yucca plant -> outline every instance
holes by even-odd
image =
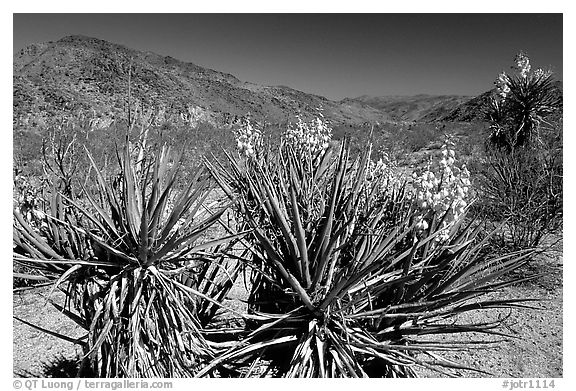
[[[520,53],[515,58],[516,66],[512,67],[517,71],[510,75],[502,72],[495,83],[497,87],[495,96],[491,98],[484,114],[490,125],[492,131],[489,137],[489,145],[509,152],[518,147],[528,146],[539,138],[539,131],[540,127],[550,115],[559,111],[562,105],[562,98],[554,84],[552,72],[539,69],[532,71],[529,58],[524,53]]]
[[[213,185],[202,167],[196,168],[191,182],[182,189],[178,189],[176,179],[182,166],[167,146],[154,155],[146,154],[143,148],[134,153],[128,142],[119,157],[120,173],[113,181],[107,181],[88,153],[96,178],[95,195],[85,191],[85,204],[57,194],[52,205],[58,213],[48,216],[48,232],[34,233],[24,220],[15,214],[15,242],[21,250],[14,258],[29,265],[62,265],[52,272],[60,273],[56,286],[63,287],[68,300],[61,309],[87,331],[86,352],[83,368],[87,366],[99,377],[179,377],[193,375],[204,361],[213,359],[215,351],[202,333],[202,328],[215,314],[217,305],[236,277],[238,266],[226,260],[224,254],[240,235],[232,233],[207,240],[206,236],[228,207],[221,204],[215,212],[204,206]],[[72,211],[81,216],[81,221],[71,220]]]
[[[252,256],[249,262],[253,269],[252,289],[249,301],[252,323],[247,336],[201,370],[197,375],[202,376],[217,368],[234,368],[240,376],[315,377],[408,377],[417,375],[413,368],[418,366],[429,367],[438,371],[463,366],[437,357],[435,351],[466,348],[478,343],[419,342],[419,335],[473,332],[492,332],[499,322],[485,324],[458,324],[451,321],[456,315],[476,309],[521,306],[522,300],[482,300],[477,298],[507,284],[495,280],[524,262],[530,253],[518,253],[497,259],[486,260],[477,255],[484,243],[475,241],[476,231],[469,225],[462,227],[463,215],[452,225],[446,241],[437,240],[445,215],[434,216],[427,230],[417,231],[416,211],[405,184],[380,183],[384,178],[367,178],[371,149],[370,145],[354,162],[349,155],[349,146],[344,142],[337,152],[334,146],[315,154],[298,151],[290,143],[283,143],[277,151],[269,148],[247,159],[239,159],[229,155],[229,164],[211,165],[212,173],[226,192],[237,201],[238,216],[254,231],[246,237]]]

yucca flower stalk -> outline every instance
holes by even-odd
[[[447,368],[464,366],[437,358],[434,352],[473,346],[475,342],[465,345],[418,341],[418,335],[470,332],[489,332],[499,324],[450,324],[450,318],[467,311],[519,305],[520,300],[466,302],[504,285],[494,279],[521,265],[528,254],[513,254],[504,258],[487,261],[477,256],[483,242],[475,243],[472,228],[462,226],[463,217],[450,227],[449,237],[442,245],[429,246],[440,232],[443,215],[426,232],[417,234],[417,210],[403,185],[375,186],[366,179],[371,153],[370,145],[354,162],[350,158],[348,145],[343,143],[338,152],[333,145],[317,160],[303,158],[288,142],[276,150],[267,149],[257,161],[237,161],[229,155],[229,168],[225,169],[223,164],[211,166],[212,173],[227,193],[237,200],[238,217],[254,230],[246,239],[253,254],[249,262],[254,270],[252,290],[249,302],[254,322],[247,336],[196,374],[201,376],[219,367],[235,367],[242,376],[267,375],[282,377],[408,377],[416,375],[414,367],[421,366],[443,371]],[[429,354],[433,359],[427,360],[417,353]]]
[[[446,213],[446,218],[443,219],[442,226],[443,233],[437,237],[437,241],[448,239],[451,225],[459,221],[459,216],[464,214],[469,201],[470,174],[465,165],[456,166],[456,159],[455,144],[450,136],[446,136],[445,141],[441,148],[441,154],[436,165],[429,162],[426,169],[419,175],[413,173],[413,184],[417,204],[420,210],[418,229],[423,230],[427,229],[433,216],[441,216]]]
[[[68,302],[60,308],[87,331],[84,366],[100,377],[180,377],[193,375],[204,361],[213,359],[215,352],[202,333],[202,326],[209,322],[216,312],[205,300],[216,305],[232,283],[225,279],[235,280],[238,268],[225,260],[225,252],[240,235],[233,233],[210,240],[205,239],[206,233],[220,218],[228,207],[223,204],[214,213],[204,205],[212,190],[211,181],[201,166],[196,168],[191,182],[182,189],[177,188],[177,175],[183,167],[168,147],[163,147],[154,156],[143,150],[132,152],[128,142],[119,158],[121,173],[112,181],[107,181],[88,152],[96,180],[96,197],[85,190],[85,203],[61,196],[54,202],[61,214],[49,216],[50,235],[34,234],[16,213],[15,239],[24,251],[14,258],[30,265],[64,265],[54,287],[63,287]],[[82,221],[71,221],[71,210],[82,216]],[[202,280],[205,275],[212,279],[209,283]]]
[[[262,132],[259,128],[257,124],[252,123],[249,118],[244,118],[239,128],[235,132],[235,136],[237,144],[237,147],[240,153],[249,158],[253,158],[257,155],[257,151],[261,148],[262,144]]]
[[[324,117],[320,109],[318,109],[317,116],[309,122],[305,122],[300,114],[297,117],[297,121],[295,125],[290,124],[285,133],[286,142],[290,144],[299,153],[304,154],[321,155],[328,148],[332,135],[332,129]]]

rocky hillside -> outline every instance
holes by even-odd
[[[294,113],[313,114],[317,107],[322,107],[325,115],[335,122],[358,124],[365,122],[388,121],[390,116],[376,108],[364,105],[359,102],[337,102],[282,86],[270,87],[241,81],[231,75],[148,52],[141,52],[101,40],[82,36],[69,36],[58,41],[28,46],[14,55],[13,75],[14,83],[14,117],[16,121],[25,118],[43,116],[48,117],[58,113],[81,110],[94,110],[98,116],[110,116],[126,110],[129,83],[131,87],[131,98],[133,102],[140,102],[146,107],[162,108],[167,113],[185,118],[192,116],[202,116],[220,123],[229,123],[239,116],[249,113],[254,118],[275,123],[294,119]]]

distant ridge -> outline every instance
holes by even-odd
[[[239,80],[233,75],[153,53],[140,51],[92,37],[71,35],[54,42],[31,44],[13,55],[13,105],[15,122],[40,123],[47,118],[64,113],[90,111],[102,118],[126,111],[129,67],[131,67],[131,91],[133,100],[146,107],[160,108],[175,118],[188,118],[194,114],[217,124],[228,124],[248,114],[255,119],[272,123],[293,121],[297,113],[307,116],[315,115],[317,108],[322,108],[324,115],[334,123],[356,125],[379,122],[400,121],[473,121],[480,120],[478,107],[485,102],[488,93],[475,97],[452,95],[435,96],[430,95],[346,98],[340,101],[334,101],[321,96],[307,93],[285,86],[265,86]]]
[[[463,103],[474,97],[469,96],[447,95],[432,95],[420,94],[413,96],[387,96],[377,97],[363,96],[350,100],[364,103],[365,104],[387,113],[395,120],[414,121],[421,121],[425,119],[429,121],[433,121],[438,119],[447,114]]]

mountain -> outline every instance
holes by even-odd
[[[491,96],[496,92],[492,91],[487,91],[487,92],[463,102],[444,115],[440,117],[441,120],[451,122],[469,122],[482,120],[483,107],[487,105]]]
[[[390,119],[386,113],[360,102],[336,102],[321,96],[305,93],[285,86],[264,86],[242,81],[232,75],[149,52],[141,52],[99,39],[81,36],[68,36],[57,41],[31,45],[14,54],[13,72],[14,92],[14,121],[39,117],[48,117],[63,113],[79,111],[93,111],[100,117],[126,111],[129,83],[132,102],[139,102],[145,107],[161,107],[167,114],[184,118],[191,115],[200,115],[219,124],[228,123],[248,113],[253,118],[274,123],[292,120],[299,110],[304,116],[314,114],[320,106],[325,116],[336,123],[359,124],[366,122],[386,121]]]
[[[377,97],[363,96],[352,99],[348,99],[345,101],[360,102],[367,106],[375,108],[388,114],[393,120],[400,121],[433,121],[443,117],[462,104],[473,98],[469,96],[447,95],[427,95],[422,94],[413,96],[387,96]]]
[[[15,53],[13,57],[13,107],[15,124],[23,123],[32,127],[41,125],[51,118],[67,117],[71,113],[87,113],[103,122],[127,111],[129,89],[130,93],[130,107],[142,107],[163,114],[165,119],[190,122],[202,120],[219,125],[228,125],[247,115],[254,119],[271,123],[283,123],[294,120],[299,111],[305,117],[315,115],[320,107],[324,115],[335,125],[364,125],[379,122],[396,122],[475,121],[482,120],[480,108],[484,105],[492,92],[487,92],[477,97],[450,95],[383,96],[375,97],[364,96],[336,101],[283,86],[265,86],[239,80],[233,75],[153,53],[139,51],[95,38],[73,35],[56,41],[31,45]]]

